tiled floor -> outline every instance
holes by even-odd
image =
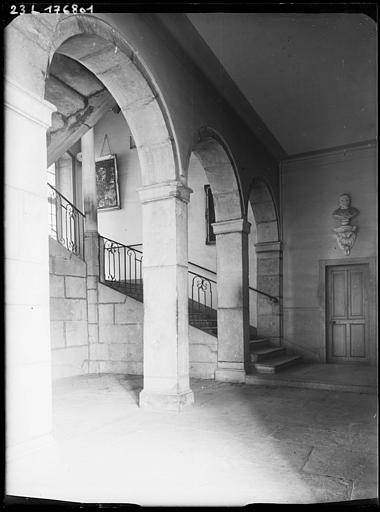
[[[7,465],[7,494],[86,502],[136,503],[142,505],[242,505],[261,502],[288,503],[307,503],[377,498],[377,399],[375,395],[310,389],[274,388],[200,380],[191,380],[196,404],[180,413],[155,412],[139,409],[137,402],[142,383],[141,377],[114,375],[90,376],[62,380],[54,385],[54,437],[49,444],[9,461]]]

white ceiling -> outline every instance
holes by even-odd
[[[376,136],[377,116],[376,74],[377,56],[376,24],[363,14],[284,14],[224,13],[188,13],[187,17],[249,103],[288,155],[315,151],[373,140]]]

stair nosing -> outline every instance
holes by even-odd
[[[280,366],[289,362],[294,361],[301,359],[302,359],[302,356],[294,355],[288,356],[282,356],[275,358],[270,359],[267,361],[258,362],[252,363],[257,369],[258,365],[259,367],[263,367],[267,368]]]

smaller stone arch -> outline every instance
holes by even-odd
[[[235,163],[227,144],[219,134],[214,130],[208,127],[203,127],[197,131],[193,140],[192,152],[198,157],[204,169],[211,188],[214,200],[216,221],[217,222],[244,218],[244,207],[242,199],[241,188]]]
[[[282,329],[282,308],[281,304],[282,288],[282,250],[280,238],[279,222],[277,208],[270,187],[263,178],[255,178],[251,184],[248,199],[252,209],[256,225],[256,242],[254,248],[254,254],[256,258],[256,289],[277,298],[276,302],[270,300],[267,296],[257,293],[255,298],[257,311],[257,336],[267,338],[275,345],[281,345]]]
[[[276,206],[270,187],[263,178],[255,178],[251,183],[248,198],[252,208],[257,228],[257,243],[279,242],[279,220]]]

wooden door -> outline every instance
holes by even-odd
[[[327,342],[327,361],[333,363],[369,363],[368,308],[367,294],[368,286],[368,265],[364,264],[327,267]]]

